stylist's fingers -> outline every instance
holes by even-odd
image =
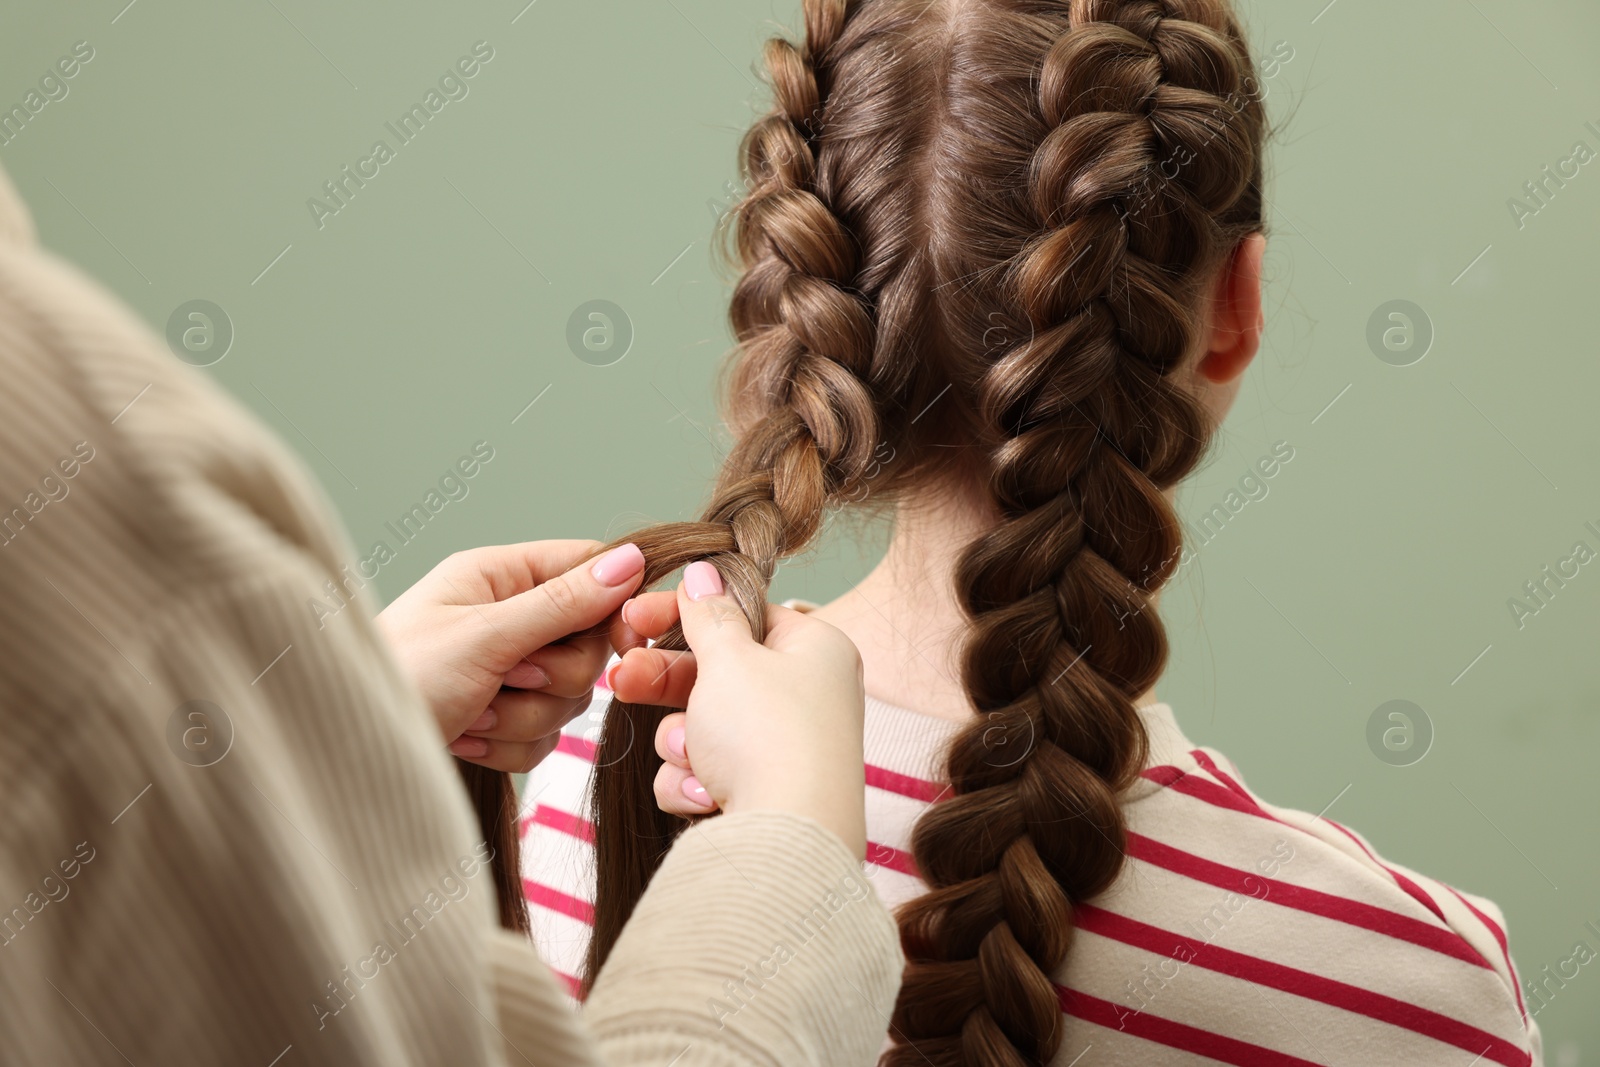
[[[596,556],[605,546],[600,542],[588,540],[546,540],[473,548],[454,553],[429,575],[429,580],[436,575],[447,580],[447,587],[456,593],[468,593],[468,602],[502,601],[533,588],[539,584]]]
[[[537,650],[522,659],[505,674],[503,684],[512,688],[534,690],[562,697],[575,697],[588,692],[602,673],[612,653],[606,639],[599,636],[573,639]]]
[[[648,641],[659,638],[677,621],[678,614],[675,591],[667,590],[643,593],[625,602],[609,623],[609,638],[612,646],[620,655],[633,648],[645,647]]]
[[[685,568],[678,592],[678,607],[685,640],[701,664],[710,664],[714,657],[730,654],[753,644],[753,636],[748,620],[735,600],[726,594],[721,576],[713,564],[702,560],[691,563]]]
[[[575,697],[560,697],[539,692],[503,689],[480,717],[466,731],[464,737],[516,742],[529,742],[543,739],[559,730],[589,706],[594,696],[591,689]],[[458,755],[469,754],[451,748]]]
[[[629,649],[646,647],[648,643],[646,638],[636,632],[626,621],[627,608],[631,601],[624,603],[621,609],[608,620],[606,636],[610,646],[619,654],[625,654]]]
[[[667,813],[684,816],[703,815],[716,810],[716,805],[699,781],[687,770],[664,762],[658,770],[654,782],[654,791],[658,807]]]
[[[649,648],[630,650],[611,672],[608,682],[616,696],[622,700],[633,703],[681,708],[686,707],[696,676],[695,658],[692,653]]]
[[[665,715],[657,726],[654,739],[654,747],[657,755],[666,762],[686,771],[690,768],[686,747],[686,730],[687,718],[684,713],[679,712]]]
[[[675,589],[642,593],[625,603],[621,613],[623,621],[640,636],[652,640],[661,637],[668,629],[679,621],[679,607]]]
[[[692,772],[684,746],[685,716],[679,712],[665,717],[657,727],[655,742],[656,752],[664,761],[657,773],[654,783],[654,790],[658,806],[668,813],[687,816],[706,814],[716,809],[716,804]]]
[[[598,624],[614,613],[638,586],[646,561],[636,544],[628,543],[541,582],[534,588],[484,608],[495,628],[520,648],[516,657]]]
[[[531,742],[509,742],[463,736],[450,746],[451,752],[464,761],[507,773],[528,773],[554,751],[562,736],[558,732]]]

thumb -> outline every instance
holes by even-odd
[[[639,548],[630,542],[545,580],[533,588],[492,605],[485,605],[486,617],[495,630],[519,647],[518,656],[538,649],[600,623],[617,610],[639,584],[646,563]]]
[[[702,664],[755,643],[748,620],[736,601],[726,594],[721,576],[714,565],[705,561],[697,561],[686,565],[678,591],[678,600],[681,626],[687,643]]]

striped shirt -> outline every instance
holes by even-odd
[[[1360,1063],[1524,1067],[1542,1064],[1538,1027],[1524,1009],[1501,915],[1496,905],[1380,859],[1361,836],[1330,820],[1270,805],[1249,791],[1225,756],[1187,741],[1165,703],[1140,708],[1151,742],[1149,765],[1125,798],[1129,858],[1112,889],[1079,910],[1071,954],[1055,981],[1068,1027],[1056,1065],[1168,1065],[1206,1063],[1282,1067]],[[557,751],[530,776],[525,804],[525,885],[541,950],[575,994],[593,919],[593,851],[586,793],[608,694],[601,693],[588,712],[568,726]],[[945,747],[961,725],[869,698],[866,711],[867,873],[883,901],[892,907],[926,890],[909,850],[913,821],[946,791],[939,779]]]

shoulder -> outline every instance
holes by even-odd
[[[1280,1051],[1290,1052],[1297,1032],[1345,1033],[1380,1059],[1403,1047],[1427,1058],[1452,1049],[1496,1063],[1528,1064],[1539,1037],[1525,1011],[1501,915],[1493,904],[1385,860],[1359,835],[1324,817],[1271,805],[1250,792],[1234,766],[1217,751],[1188,744],[1158,723],[1153,731],[1152,760],[1126,804],[1129,862],[1114,888],[1084,911],[1077,980],[1097,987],[1111,1017],[1135,1027],[1161,1021],[1201,1026],[1221,1037],[1287,1042]],[[1159,954],[1161,974],[1127,982],[1130,948]]]

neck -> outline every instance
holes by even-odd
[[[955,571],[968,546],[998,520],[986,493],[949,485],[924,491],[896,510],[892,540],[882,560],[859,584],[812,614],[842,630],[857,646],[863,658],[866,690],[871,697],[940,718],[963,721],[974,713],[961,678],[961,651],[968,624],[954,585]],[[1137,706],[1156,701],[1153,687],[1135,700]]]

